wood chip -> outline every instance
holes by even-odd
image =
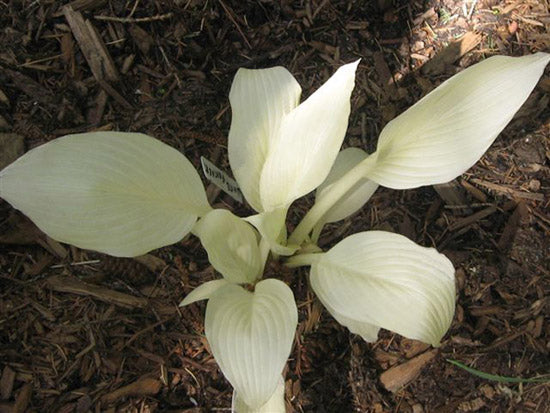
[[[434,185],[433,188],[447,205],[467,205],[466,196],[465,198],[464,190],[457,181],[453,181],[443,184]],[[468,208],[464,210],[468,213],[472,211]]]
[[[2,89],[0,89],[0,104],[3,104],[7,106],[8,107],[10,107],[10,101],[6,94],[4,93]]]
[[[104,6],[107,2],[107,0],[74,0],[68,4],[64,7],[69,7],[76,11],[82,10],[87,11],[95,9]],[[59,17],[63,15],[64,10],[54,13],[54,17]]]
[[[422,73],[433,75],[445,73],[447,71],[447,67],[452,64],[467,53],[472,50],[481,42],[482,36],[479,34],[472,32],[467,32],[464,36],[451,43],[421,68]]]
[[[487,203],[487,198],[486,194],[476,187],[472,185],[467,181],[465,180],[461,180],[461,186],[473,197],[479,201],[483,203]]]
[[[456,222],[449,226],[449,231],[455,231],[461,228],[466,227],[473,224],[478,221],[487,217],[497,211],[497,206],[491,206],[486,208],[471,215],[456,221]]]
[[[6,119],[1,115],[0,116],[0,131],[8,131],[10,128],[10,126]]]
[[[12,409],[12,413],[22,413],[26,412],[29,403],[31,398],[32,392],[32,382],[24,384],[17,397],[14,405]]]
[[[64,33],[62,36],[60,41],[62,60],[69,73],[74,77],[76,70],[76,65],[74,49],[74,43],[73,36],[69,33]]]
[[[93,297],[105,302],[127,308],[142,308],[147,306],[148,302],[147,298],[137,297],[116,291],[107,288],[86,283],[73,276],[64,276],[56,275],[48,278],[46,282],[49,287],[55,291],[64,292]]]
[[[37,236],[36,242],[48,251],[62,259],[66,257],[68,253],[67,249],[57,241],[44,234],[40,233],[42,234],[38,238]]]
[[[414,358],[400,365],[393,367],[386,371],[380,376],[380,380],[384,387],[391,392],[395,392],[403,387],[416,378],[424,367],[437,355],[438,351],[439,350],[433,349]]]
[[[384,101],[388,101],[391,97],[396,95],[396,90],[392,74],[384,58],[384,53],[376,51],[373,55],[374,60],[374,64],[378,77],[378,83],[384,92]]]
[[[515,238],[517,232],[520,227],[528,222],[529,216],[529,211],[524,203],[520,202],[513,213],[508,220],[500,237],[498,241],[498,246],[500,250],[508,250],[512,245]]]
[[[544,201],[544,195],[540,193],[534,193],[519,191],[512,188],[506,186],[493,183],[479,179],[472,179],[471,181],[474,183],[489,189],[509,196],[516,199],[525,199],[535,201]]]
[[[2,371],[2,375],[0,379],[0,398],[3,400],[8,400],[11,396],[12,391],[16,374],[10,367],[6,365]]]
[[[153,273],[157,273],[163,270],[167,265],[165,261],[151,254],[147,254],[143,255],[132,258],[139,263],[143,265]]]
[[[118,389],[102,397],[102,401],[108,404],[112,403],[121,398],[129,396],[153,396],[157,394],[160,390],[163,384],[158,380],[150,378],[143,378],[139,380],[128,385]]]
[[[20,90],[35,101],[47,107],[52,107],[53,103],[53,93],[31,78],[19,72],[2,67],[2,73],[6,74],[11,80],[16,88]]]
[[[24,140],[23,136],[11,133],[0,133],[0,170],[4,168],[11,163],[21,156],[24,152]]]
[[[143,29],[137,25],[133,25],[128,29],[135,43],[140,50],[144,55],[148,55],[151,48],[155,44],[153,38]]]
[[[482,398],[478,397],[478,398],[468,401],[461,402],[458,407],[458,411],[471,412],[478,411],[484,407],[486,406],[486,405]]]
[[[102,79],[97,79],[97,81],[103,89],[104,90],[120,104],[127,109],[133,109],[133,106],[112,87],[109,83]]]
[[[89,20],[85,20],[80,12],[75,11],[69,7],[64,7],[64,15],[79,46],[91,70],[94,77],[101,87],[119,103],[128,109],[133,109],[132,105],[117,92],[109,82],[115,82],[119,80],[119,74],[109,53],[104,43],[96,29]]]
[[[3,230],[0,234],[0,244],[9,244],[26,245],[35,244],[41,235],[41,231],[27,218],[17,212],[13,211],[4,223]]]
[[[408,339],[404,338],[401,342],[400,346],[402,351],[406,357],[410,359],[427,350],[430,346],[430,345],[417,340]]]
[[[99,35],[94,27],[89,20],[85,20],[80,12],[74,10],[68,6],[63,9],[65,17],[78,44],[94,76],[97,80],[101,80],[105,79],[109,81],[114,82],[119,79],[118,73],[112,59]]]

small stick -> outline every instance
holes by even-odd
[[[467,16],[467,20],[470,20],[474,11],[476,5],[478,1],[479,0],[473,0],[471,8]]]
[[[100,260],[87,260],[89,261],[73,262],[66,264],[59,264],[51,266],[49,267],[52,269],[62,268],[66,266],[80,266],[84,265],[97,264],[101,262]]]
[[[147,17],[136,18],[130,17],[103,16],[99,15],[93,16],[97,20],[108,21],[124,23],[142,23],[147,22],[160,21],[168,19],[172,17],[174,13],[170,12],[169,13]]]
[[[231,11],[228,6],[226,6],[224,2],[221,0],[219,0],[219,2],[222,7],[229,18],[234,25],[241,36],[249,48],[252,49],[252,47],[248,40],[237,21],[235,19]]]

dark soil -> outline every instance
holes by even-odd
[[[310,0],[296,1],[172,0],[134,1],[77,0],[70,3],[77,13],[63,13],[64,1],[0,0],[0,132],[19,134],[26,150],[65,134],[96,130],[142,131],[180,150],[199,168],[201,154],[229,172],[226,149],[230,115],[228,91],[238,67],[258,68],[282,65],[295,74],[307,97],[341,65],[361,57],[346,144],[373,151],[383,125],[459,70],[493,54],[518,55],[550,50],[550,10],[548,0],[418,0]],[[290,412],[550,412],[550,384],[540,383],[506,384],[481,379],[446,362],[450,358],[491,374],[528,378],[550,373],[550,277],[549,266],[550,200],[550,78],[548,70],[527,103],[478,164],[450,185],[405,191],[380,190],[358,215],[326,230],[320,242],[326,248],[351,233],[375,228],[396,231],[445,253],[457,268],[458,304],[454,322],[441,347],[434,351],[384,330],[375,344],[367,344],[336,323],[308,289],[306,273],[272,264],[268,271],[291,284],[301,310],[297,338],[286,372],[286,395]],[[137,260],[119,259],[57,243],[38,231],[25,217],[0,200],[0,412],[191,412],[230,411],[232,389],[216,366],[203,334],[204,302],[178,309],[179,300],[200,283],[216,277],[197,239],[193,237]],[[210,200],[245,217],[253,212],[209,185]],[[384,385],[397,365],[414,377],[392,393]],[[290,227],[296,224],[312,200],[299,202],[290,213]],[[78,39],[80,14],[98,34]]]

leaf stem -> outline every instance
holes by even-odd
[[[319,202],[314,204],[290,236],[288,240],[289,244],[301,245],[306,238],[317,223],[329,210],[339,200],[360,180],[365,177],[368,172],[373,168],[376,162],[376,157],[371,155],[358,164],[328,188],[326,195]]]
[[[291,268],[294,268],[302,266],[310,266],[321,258],[322,252],[314,253],[301,254],[289,257],[285,263],[285,265]]]

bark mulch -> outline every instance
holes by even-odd
[[[312,0],[294,1],[246,0],[60,1],[0,0],[0,168],[33,147],[63,135],[94,130],[138,131],[157,137],[181,151],[199,168],[201,154],[228,172],[227,136],[230,120],[228,93],[236,69],[284,65],[298,78],[306,98],[342,64],[361,58],[346,145],[373,151],[383,125],[459,70],[493,54],[518,55],[550,50],[550,8],[548,0],[377,0]],[[358,215],[328,229],[320,240],[325,249],[350,233],[371,229],[393,230],[447,254],[457,268],[458,304],[454,322],[441,347],[436,349],[383,330],[377,343],[367,344],[336,323],[308,289],[306,273],[271,264],[268,273],[290,282],[301,309],[297,337],[285,374],[289,412],[549,412],[550,386],[544,383],[500,383],[479,378],[446,362],[449,358],[490,374],[528,378],[550,373],[549,293],[550,77],[547,71],[532,96],[480,162],[460,178],[446,185],[403,191],[380,190]],[[210,354],[203,328],[204,302],[178,309],[178,302],[197,285],[216,276],[195,237],[135,259],[119,259],[61,244],[47,237],[4,201],[0,201],[0,412],[196,412],[229,411],[232,391]],[[211,202],[245,216],[253,212],[205,182]],[[298,202],[289,218],[293,227],[312,200]]]

